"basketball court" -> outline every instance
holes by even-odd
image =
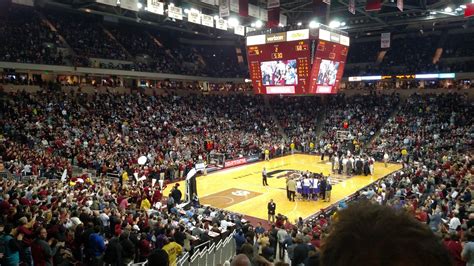
[[[331,163],[327,160],[321,161],[320,156],[296,154],[265,161],[227,169],[211,173],[206,176],[197,177],[197,189],[201,204],[208,205],[262,219],[267,219],[267,204],[271,198],[277,203],[276,212],[289,217],[291,221],[299,217],[305,218],[334,203],[350,195],[364,187],[397,170],[401,169],[401,165],[395,164],[388,164],[387,168],[381,163],[375,163],[373,176],[353,176],[349,178],[331,174]],[[297,170],[331,175],[331,182],[333,186],[331,202],[298,200],[291,202],[287,200],[286,191],[286,176]],[[261,173],[264,167],[267,169],[269,186],[263,186]],[[180,181],[180,188],[184,193],[184,181]],[[168,186],[164,195],[168,195],[172,186]]]

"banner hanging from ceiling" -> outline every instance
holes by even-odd
[[[280,6],[280,1],[278,0],[267,0],[267,7],[268,9],[275,8]]]
[[[147,11],[153,13],[161,15],[165,14],[164,13],[164,3],[157,0],[147,0]]]
[[[182,12],[182,8],[180,7],[179,7],[168,5],[168,16],[175,19],[182,20],[183,18]]]
[[[272,8],[268,10],[268,21],[267,25],[269,28],[278,27],[280,23],[280,8],[278,7],[276,8]]]
[[[100,3],[111,6],[117,6],[117,0],[96,0],[97,3]],[[18,1],[11,1],[14,3],[18,3]],[[33,2],[32,0],[31,2]]]
[[[381,10],[381,0],[367,0],[365,10],[368,11],[377,11]]]
[[[230,0],[230,11],[232,12],[239,13],[239,0]]]
[[[353,14],[357,13],[356,12],[355,4],[355,0],[349,0],[348,11]]]
[[[399,10],[403,12],[404,4],[403,0],[397,0],[397,7]]]
[[[199,11],[194,9],[191,9],[188,13],[188,21],[193,23],[200,24],[201,24],[201,15]]]
[[[279,22],[279,24],[284,25],[282,26],[287,26],[287,16],[280,13]]]
[[[391,33],[381,33],[381,48],[390,48],[390,45]]]
[[[467,5],[466,3],[466,8],[464,12],[464,17],[466,18],[474,16],[474,3],[468,3]]]
[[[219,29],[223,30],[227,30],[228,26],[227,24],[227,20],[220,18],[217,20],[216,21],[216,28]]]
[[[135,11],[138,11],[138,0],[121,0],[120,3],[120,7],[124,9]]]
[[[263,8],[260,8],[260,12],[259,10],[260,15],[260,17],[259,15],[260,20],[264,21],[268,21],[268,10]]]
[[[229,17],[230,15],[230,0],[220,0],[219,5],[219,15],[221,18],[225,17]]]
[[[248,6],[249,16],[257,18],[261,17],[260,16],[260,14],[259,7],[256,6],[251,4],[248,4]]]
[[[213,19],[214,20],[212,16],[203,14],[201,16],[201,23],[202,25],[210,27],[214,27],[214,23]]]
[[[244,17],[249,16],[249,7],[248,0],[239,0],[239,15]]]
[[[201,2],[211,5],[217,5],[218,3],[218,1],[214,0],[201,0]]]
[[[236,25],[234,28],[234,33],[241,36],[245,36],[245,26],[240,25]]]

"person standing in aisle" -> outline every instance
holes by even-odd
[[[268,186],[267,179],[267,172],[265,167],[264,166],[262,173],[262,180],[263,186]]]
[[[273,201],[273,199],[270,199],[270,201],[267,206],[268,214],[268,223],[270,223],[270,219],[273,224],[275,221],[275,217],[276,205]]]

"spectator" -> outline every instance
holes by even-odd
[[[322,247],[321,265],[349,265],[365,263],[376,265],[380,264],[395,265],[399,264],[408,265],[451,265],[451,259],[448,253],[440,244],[432,232],[405,213],[395,211],[383,206],[363,202],[351,206],[341,211],[332,231]],[[362,250],[372,250],[368,253]]]

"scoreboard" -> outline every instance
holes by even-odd
[[[341,80],[349,46],[349,38],[345,32],[335,32],[322,25],[319,29],[303,29],[284,32],[262,34],[247,37],[247,55],[251,80],[256,94],[302,94],[335,93]]]

